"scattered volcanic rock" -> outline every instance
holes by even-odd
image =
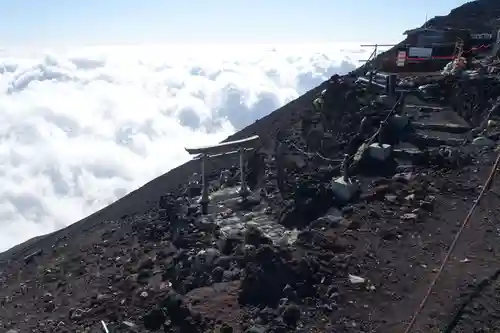
[[[469,220],[442,273],[440,265],[464,219],[482,191],[496,157],[499,134],[500,77],[494,73],[495,59],[487,58],[477,63],[492,70],[487,75],[476,70],[460,76],[438,75],[399,75],[398,94],[375,89],[358,79],[359,71],[343,77],[337,76],[227,139],[232,141],[259,134],[262,146],[247,155],[244,174],[253,193],[245,200],[239,198],[238,157],[230,154],[207,160],[206,173],[212,199],[204,215],[195,202],[203,190],[199,180],[191,175],[199,171],[199,160],[191,161],[156,179],[112,205],[63,230],[26,242],[0,255],[0,332],[102,332],[105,328],[111,332],[157,331],[190,333],[213,332],[371,332],[402,331],[418,307],[436,273],[441,272],[426,305],[416,319],[413,332],[491,332],[499,326],[498,254],[500,250],[498,227],[500,193],[494,180]],[[467,28],[482,24],[492,28],[500,7],[500,2],[483,0],[466,4],[448,15],[430,20],[436,26],[450,25]]]

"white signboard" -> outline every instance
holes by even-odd
[[[491,33],[483,33],[481,34],[471,34],[471,39],[475,40],[482,39],[486,40],[487,39],[492,39],[492,37],[493,37]]]
[[[409,50],[409,57],[426,58],[430,58],[432,55],[432,48],[416,47],[410,47]]]

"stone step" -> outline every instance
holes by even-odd
[[[420,135],[420,140],[424,142],[425,145],[428,145],[433,147],[441,145],[455,146],[460,145],[470,136],[466,133],[456,133],[448,131],[441,131],[434,129],[418,129],[417,127],[416,132]]]
[[[276,243],[289,242],[294,242],[298,233],[291,230],[287,230],[281,225],[277,223],[272,216],[267,214],[267,205],[263,202],[252,199],[256,196],[255,192],[249,199],[254,200],[254,204],[249,205],[244,209],[242,209],[242,204],[238,193],[239,187],[235,186],[218,190],[210,194],[211,200],[209,205],[208,214],[202,218],[202,223],[207,224],[216,224],[221,228],[221,232],[228,234],[242,234],[249,226],[254,226]]]
[[[420,139],[429,147],[450,146],[460,146],[464,144],[465,140],[465,138],[453,138],[451,137],[447,138],[443,138],[436,136],[426,136]]]
[[[450,107],[434,106],[423,104],[405,104],[405,108],[422,110],[424,112],[439,112],[449,108]]]
[[[412,122],[412,126],[417,129],[422,129],[442,132],[453,133],[464,133],[468,132],[473,129],[469,126],[467,126],[462,124],[450,123],[441,123],[435,122],[437,123]]]
[[[412,160],[417,157],[422,156],[423,156],[423,152],[417,148],[397,148],[393,150],[393,155],[395,159]]]

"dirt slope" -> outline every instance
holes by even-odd
[[[338,83],[324,83],[227,139],[232,141],[258,133],[268,145],[274,143],[277,131],[281,131],[284,150],[278,157],[272,153],[261,160],[256,155],[250,162],[250,178],[256,178],[254,191],[262,190],[266,195],[250,207],[243,207],[228,194],[222,194],[221,204],[211,206],[211,216],[203,217],[179,201],[161,206],[157,203],[165,193],[184,187],[192,172],[199,172],[199,161],[191,161],[159,177],[106,208],[64,229],[19,245],[0,255],[0,332],[12,329],[22,332],[101,332],[100,321],[105,321],[115,333],[162,329],[166,332],[212,332],[215,326],[224,332],[401,332],[422,298],[460,224],[478,195],[496,156],[495,147],[476,147],[471,142],[479,130],[459,134],[422,129],[387,136],[399,148],[388,165],[371,164],[354,172],[361,184],[361,196],[346,205],[336,202],[330,181],[339,175],[337,159],[356,141],[360,121],[366,112],[371,112],[372,132],[387,113],[387,108],[367,105],[365,91],[355,91],[351,81]],[[474,215],[416,325],[414,332],[432,332],[446,329],[450,332],[489,332],[500,325],[495,273],[498,269],[498,218],[499,196],[490,191]],[[466,120],[471,109],[483,116],[492,103],[480,101],[478,85],[497,97],[498,89],[494,79],[469,83],[460,88],[452,82],[444,84],[443,89],[464,99],[440,101],[445,111],[414,110],[410,107],[402,111],[417,122],[440,121],[457,112]],[[500,6],[497,1],[482,0],[457,8],[448,16],[431,20],[435,25],[464,24],[466,28],[480,23],[493,24]],[[335,102],[329,106],[328,116],[320,121],[328,133],[318,154],[304,154],[304,150],[315,151],[312,137],[303,135],[314,99],[325,87]],[[212,161],[210,167],[215,173],[237,162],[233,156]],[[272,231],[279,230],[294,243],[286,246]],[[494,141],[499,139],[498,128],[486,134]],[[416,155],[405,145],[406,141],[422,150]],[[22,257],[34,252],[38,254],[26,262]],[[431,105],[416,98],[413,103]],[[349,94],[357,96],[354,101],[345,97]],[[363,278],[353,282],[352,275]],[[233,227],[242,229],[233,235]],[[471,129],[480,124],[472,122]]]

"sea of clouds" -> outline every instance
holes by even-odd
[[[337,45],[263,46],[248,45],[101,47],[53,51],[25,50],[0,50],[0,251],[33,237],[67,226],[120,198],[148,181],[187,161],[190,157],[184,150],[185,146],[215,143],[297,97],[336,73],[343,74],[360,65],[359,60],[367,58],[372,50],[362,49],[356,44]]]

